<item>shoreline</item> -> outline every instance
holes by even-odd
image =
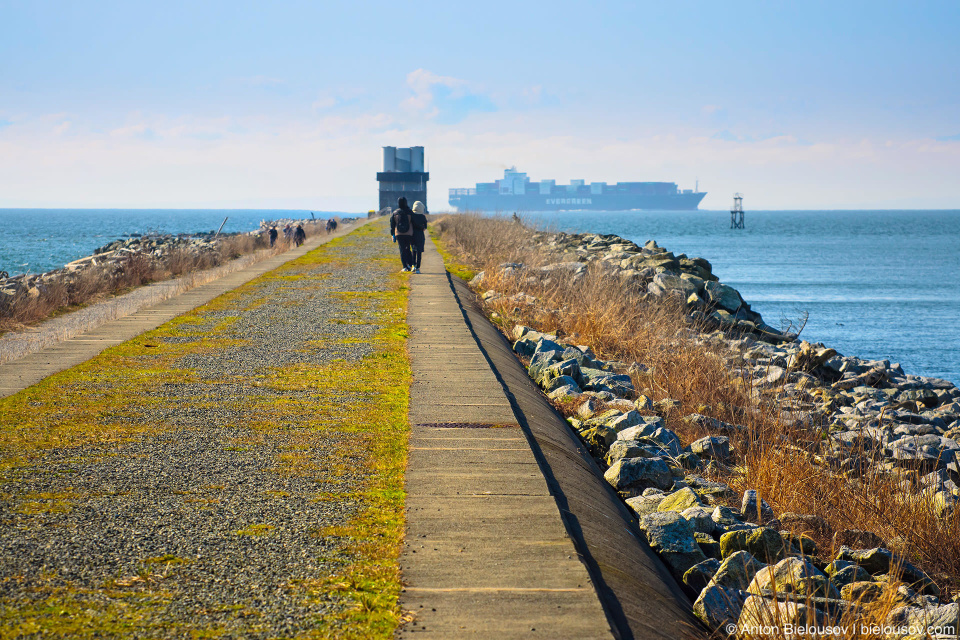
[[[908,374],[891,362],[839,355],[832,349],[771,330],[733,288],[720,284],[706,261],[670,253],[650,241],[643,248],[616,235],[531,233],[532,245],[546,251],[545,263],[504,262],[475,276],[471,283],[489,316],[507,336],[531,377],[561,411],[636,516],[640,532],[696,602],[694,612],[713,630],[729,624],[744,626],[776,611],[793,618],[802,606],[834,620],[862,620],[861,598],[890,597],[879,622],[910,625],[931,614],[958,621],[958,605],[949,603],[949,589],[956,589],[956,575],[929,575],[920,567],[932,567],[929,549],[912,565],[919,541],[908,537],[917,522],[888,522],[882,527],[838,526],[829,507],[785,511],[779,505],[786,496],[767,487],[758,493],[757,473],[794,458],[799,466],[822,474],[817,482],[854,494],[876,484],[893,492],[880,494],[902,506],[903,517],[935,518],[922,526],[951,531],[960,507],[960,390],[951,381]],[[544,329],[543,323],[562,330],[566,310],[547,307],[557,275],[587,288],[606,278],[639,293],[638,304],[665,304],[686,312],[678,336],[711,352],[750,401],[738,410],[744,421],[719,419],[709,405],[696,411],[669,397],[653,400],[656,374],[646,363],[599,356],[604,347],[565,331]],[[779,429],[767,434],[753,425],[749,415],[768,406]],[[769,590],[796,593],[780,602]],[[541,325],[516,320],[540,317]]]
[[[132,314],[142,308],[159,303],[294,248],[294,244],[282,241],[277,247],[259,249],[205,269],[191,270],[181,275],[141,285],[119,295],[109,294],[106,299],[96,300],[88,306],[84,306],[0,335],[0,364],[11,362],[56,343],[64,341],[100,326],[107,322]],[[131,241],[152,238],[149,236],[132,235],[126,240],[120,239],[98,248],[94,254],[69,263],[62,268],[30,277],[16,276],[0,280],[0,294],[10,287],[10,282],[26,282],[26,287],[38,288],[82,271],[86,268],[103,266],[106,262],[102,257],[122,253],[131,254],[128,248]],[[304,220],[263,221],[261,229],[223,237],[258,237],[270,226],[276,224],[315,222]],[[173,243],[185,239],[189,240],[202,239],[209,234],[154,236],[164,243]],[[0,296],[0,309],[9,314],[11,301],[15,304],[17,300],[11,295],[5,300]],[[342,219],[345,226],[353,225],[360,218]],[[322,233],[318,225],[309,225],[318,227],[309,234]]]

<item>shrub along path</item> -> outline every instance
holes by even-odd
[[[0,402],[0,637],[388,637],[399,621],[397,557],[401,540],[409,367],[405,352],[405,283],[396,272],[395,250],[380,221],[332,242],[194,310]]]

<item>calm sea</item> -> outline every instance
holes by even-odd
[[[0,209],[0,271],[6,271],[11,275],[46,272],[60,267],[69,262],[91,254],[97,248],[117,239],[134,233],[145,234],[153,232],[174,234],[216,231],[226,216],[227,221],[223,228],[224,233],[252,231],[258,228],[261,220],[274,220],[284,218],[311,219],[311,212],[304,210],[195,210],[51,209]],[[313,211],[316,218],[325,218],[342,213]]]
[[[556,230],[614,233],[641,244],[652,238],[672,252],[707,258],[721,281],[738,289],[769,324],[779,327],[809,315],[801,337],[833,347],[844,354],[900,362],[907,373],[945,378],[960,385],[960,211],[747,211],[745,230],[729,229],[729,212],[589,212],[527,213],[524,218]],[[16,273],[48,271],[91,253],[95,248],[132,233],[191,233],[216,230],[226,216],[225,232],[256,230],[262,219],[309,218],[311,212],[303,210],[48,210],[0,209],[0,270]],[[318,219],[334,213],[314,211]]]
[[[884,211],[746,211],[744,230],[730,230],[730,212],[587,212],[527,213],[524,218],[557,230],[618,234],[641,245],[651,238],[670,251],[708,259],[722,282],[736,288],[767,323],[777,328],[810,314],[800,337],[829,346],[846,355],[899,362],[907,373],[945,378],[960,385],[960,211]]]

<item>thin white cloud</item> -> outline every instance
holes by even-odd
[[[435,91],[437,87],[445,87],[451,91],[454,96],[464,95],[467,84],[464,80],[448,76],[442,76],[421,68],[407,74],[406,83],[413,94],[401,102],[401,107],[406,110],[418,113],[428,118],[434,117],[439,113],[439,109],[435,102]]]

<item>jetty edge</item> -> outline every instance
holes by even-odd
[[[460,279],[449,276],[432,244],[428,242],[420,275],[412,275],[408,321],[410,328],[409,347],[414,378],[410,393],[410,451],[406,479],[406,537],[401,560],[404,588],[399,601],[411,619],[398,631],[398,637],[475,638],[686,638],[702,636],[683,591],[629,527],[630,515],[560,415],[552,409],[514,357],[510,345],[484,317],[475,296]]]
[[[960,574],[952,548],[958,531],[956,437],[960,431],[960,391],[948,381],[905,374],[899,364],[848,357],[767,326],[733,288],[720,284],[707,261],[671,253],[651,241],[643,247],[613,235],[536,232],[510,220],[457,215],[439,222],[441,244],[457,261],[480,271],[469,283],[483,299],[486,313],[512,341],[530,376],[564,414],[637,518],[636,526],[695,601],[694,611],[713,631],[755,629],[759,620],[787,623],[875,623],[881,627],[956,626],[960,604],[949,601]],[[652,334],[661,351],[645,347],[649,359],[625,357],[645,351],[623,336],[653,318],[662,326]],[[674,373],[705,374],[700,384]]]
[[[275,246],[270,244],[267,233],[269,228],[302,225],[308,238],[323,233],[325,220],[305,219],[263,220],[259,229],[248,232],[219,233],[215,232],[169,234],[132,234],[95,249],[93,254],[73,261],[60,268],[38,274],[25,273],[12,276],[0,270],[0,332],[16,332],[24,325],[31,325],[48,317],[80,308],[110,295],[158,282],[176,286],[154,287],[155,294],[146,299],[155,301],[186,290],[200,282],[207,281],[295,246],[292,237],[280,236]],[[355,219],[342,219],[347,223]]]

